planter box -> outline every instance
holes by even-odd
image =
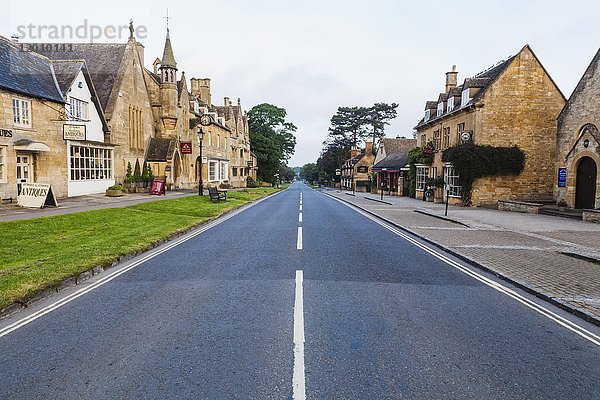
[[[111,189],[107,189],[106,192],[106,196],[111,197],[120,197],[124,195],[125,194],[124,191],[120,190]]]

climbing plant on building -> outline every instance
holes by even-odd
[[[523,171],[525,163],[525,155],[523,151],[516,146],[510,147],[498,147],[477,145],[470,143],[452,147],[444,151],[442,155],[442,161],[452,164],[459,177],[459,183],[462,187],[463,201],[465,205],[470,205],[471,201],[471,192],[473,184],[477,178],[493,176],[514,175],[518,175]]]
[[[417,147],[409,151],[408,155],[409,167],[409,177],[410,181],[409,190],[409,197],[415,198],[416,194],[416,164],[432,165],[434,154],[426,149],[432,148],[429,142],[425,147],[426,148]]]

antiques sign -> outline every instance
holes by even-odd
[[[360,166],[357,168],[357,172],[360,173],[367,173],[368,171],[368,167],[366,166]]]
[[[13,134],[12,130],[4,129],[0,129],[0,137],[12,138]]]
[[[192,154],[192,142],[180,142],[180,146],[181,154]]]
[[[86,125],[77,125],[63,124],[63,140],[76,140],[81,141],[86,140]]]
[[[17,199],[18,205],[22,207],[35,208],[42,208],[46,205],[57,207],[58,206],[50,184],[32,183],[23,183],[21,186],[21,191]]]

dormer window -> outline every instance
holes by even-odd
[[[424,121],[428,121],[430,118],[430,110],[429,109],[425,110],[425,112]]]
[[[437,117],[439,117],[443,115],[444,111],[444,104],[445,103],[441,102],[437,104]]]
[[[453,110],[454,106],[454,97],[450,97],[447,102],[447,111],[450,112]]]
[[[461,103],[461,107],[463,107],[470,101],[469,90],[468,88],[462,91]]]

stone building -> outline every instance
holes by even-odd
[[[480,178],[474,182],[471,194],[472,205],[495,205],[500,200],[551,200],[555,182],[556,136],[556,119],[565,102],[565,98],[530,47],[526,45],[517,54],[470,78],[465,79],[462,84],[457,86],[457,74],[455,66],[447,73],[445,89],[435,101],[426,101],[425,114],[416,127],[418,143],[422,148],[431,143],[434,153],[434,160],[431,166],[417,165],[417,198],[422,198],[426,178],[444,177],[449,190],[449,203],[461,204],[462,189],[458,184],[458,177],[452,165],[441,162],[444,149],[470,141],[477,145],[506,146],[518,146],[526,155],[524,172],[517,176],[499,176]]]
[[[123,182],[126,172],[127,164],[135,165],[136,160],[143,162],[150,140],[155,134],[153,117],[146,85],[144,62],[144,46],[135,40],[133,33],[133,26],[130,26],[130,36],[126,44],[87,43],[71,43],[64,46],[46,46],[35,49],[52,60],[85,60],[92,81],[107,122],[109,134],[105,135],[105,142],[114,146],[114,179],[118,182]],[[105,190],[99,188],[94,192],[99,193]]]
[[[34,49],[25,44],[16,44],[0,36],[0,101],[1,107],[0,130],[0,197],[4,200],[15,200],[23,183],[49,183],[56,197],[63,197],[104,191],[107,187],[115,183],[114,172],[114,146],[104,141],[110,133],[91,75],[84,60],[63,61],[53,60],[28,49]]]
[[[600,134],[598,128],[600,124],[600,49],[596,54],[558,117],[558,147],[556,163],[557,169],[553,180],[556,200],[560,202],[564,201],[570,208],[585,209],[600,209]]]
[[[408,196],[409,192],[408,161],[408,152],[417,146],[417,140],[398,137],[394,138],[384,138],[380,140],[372,171],[377,173],[377,178],[376,187],[373,188],[373,192],[378,192],[382,190],[381,185],[383,182],[383,190],[390,195]]]
[[[351,150],[351,157],[342,164],[341,169],[341,178],[340,183],[342,189],[351,190],[354,188],[355,191],[364,192],[371,192],[371,175],[373,163],[375,158],[372,147],[372,142],[365,142],[365,147],[364,152],[360,152],[355,145]]]

